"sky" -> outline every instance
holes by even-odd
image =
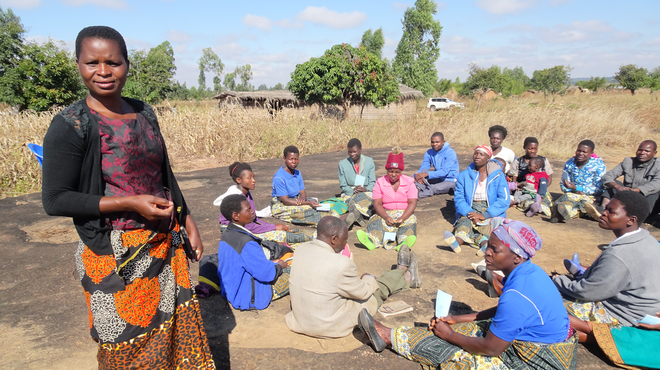
[[[278,1],[174,0],[0,0],[3,10],[10,8],[21,18],[28,40],[43,42],[50,38],[61,41],[73,52],[76,34],[87,25],[106,25],[117,29],[125,38],[129,49],[149,49],[167,40],[173,45],[177,69],[175,79],[189,87],[198,85],[198,61],[204,48],[211,47],[225,65],[224,73],[233,71],[237,65],[251,64],[254,86],[287,83],[296,65],[318,56],[335,44],[347,43],[357,47],[365,30],[382,28],[385,37],[384,56],[392,60],[401,35],[403,14],[414,2],[323,0],[313,1],[290,0]],[[458,1],[437,1],[438,12],[435,17],[443,27],[440,42],[440,56],[436,64],[439,78],[466,80],[469,62],[481,66],[522,67],[529,77],[535,70],[570,64],[573,78],[596,76],[612,77],[621,65],[634,64],[650,69],[660,66],[660,1],[560,0],[462,0]],[[213,77],[207,74],[207,85]]]

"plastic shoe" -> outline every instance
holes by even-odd
[[[345,221],[347,228],[349,228],[350,229],[352,225],[356,222],[356,218],[354,214],[352,213],[348,213],[347,216],[344,221]]]
[[[415,288],[420,288],[422,284],[421,277],[418,270],[418,266],[416,254],[413,252],[411,252],[410,257],[410,264],[407,271],[410,271],[410,288],[417,289]]]
[[[410,249],[406,244],[402,245],[398,252],[397,257],[397,265],[404,266],[410,266],[410,260],[411,258],[410,253],[411,255]]]
[[[399,244],[396,248],[397,252],[403,245],[406,245],[411,249],[415,243],[416,241],[416,236],[414,235],[410,235],[404,239],[402,243]]]
[[[571,218],[569,213],[564,204],[558,204],[557,207],[557,211],[562,218],[563,218],[564,222],[568,222]]]
[[[600,218],[601,214],[604,210],[600,207],[594,204],[590,203],[584,203],[584,208],[587,214],[593,219],[597,221]]]
[[[366,308],[363,308],[360,312],[358,318],[358,325],[361,330],[366,334],[372,346],[376,352],[382,352],[387,346],[384,340],[381,338],[376,329],[373,317],[369,314]]]
[[[456,239],[454,235],[449,231],[445,231],[443,235],[444,241],[448,244],[446,245],[450,246],[455,253],[459,253],[461,252],[461,248]]]
[[[580,265],[571,260],[567,259],[564,260],[564,265],[568,272],[570,272],[572,275],[576,277],[582,275],[586,270]]]
[[[369,250],[373,250],[376,248],[375,244],[371,241],[368,235],[365,231],[359,229],[356,233],[357,238],[360,242],[362,244]]]
[[[493,280],[494,279],[492,271],[488,270],[485,266],[477,266],[476,270],[479,275],[482,279],[486,280],[488,284],[488,296],[491,298],[496,298],[499,296],[496,291],[494,287]]]
[[[538,195],[536,195],[535,200],[535,201],[530,207],[530,208],[526,214],[527,217],[531,217],[538,213],[542,212],[542,205],[541,207],[542,198]]]
[[[476,255],[481,257],[485,256],[485,252],[487,248],[487,244],[477,250]]]

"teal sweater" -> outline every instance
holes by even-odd
[[[350,196],[354,194],[355,178],[357,174],[365,177],[365,182],[363,186],[369,191],[372,191],[376,182],[375,166],[372,158],[361,154],[360,158],[359,169],[359,173],[356,173],[353,160],[349,157],[339,162],[338,167],[338,175],[341,189],[343,193]]]

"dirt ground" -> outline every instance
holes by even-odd
[[[0,200],[0,250],[3,256],[0,263],[0,369],[95,369],[96,344],[89,338],[86,306],[73,260],[77,237],[69,219],[48,217],[43,211],[40,193]],[[201,300],[205,327],[218,368],[248,369],[331,368],[392,369],[419,369],[418,365],[387,351],[376,355],[358,331],[343,339],[320,340],[293,333],[287,329],[283,317],[289,310],[289,297],[284,297],[259,313],[234,311],[219,295]],[[456,255],[446,246],[441,236],[444,230],[450,230],[455,217],[452,197],[444,195],[420,200],[415,213],[418,219],[418,240],[413,250],[417,253],[423,282],[422,289],[404,291],[392,298],[412,304],[414,311],[385,319],[377,315],[387,326],[410,325],[416,321],[428,322],[434,311],[433,301],[437,288],[453,295],[452,315],[494,307],[498,301],[487,296],[487,284],[475,274],[469,263],[481,261],[472,249],[464,247],[462,253]],[[612,233],[598,228],[597,223],[587,219],[572,220],[569,224],[550,224],[545,216],[528,219],[520,211],[509,209],[508,218],[524,220],[540,234],[545,242],[533,261],[547,271],[565,272],[562,261],[577,251],[585,264],[592,262],[599,253],[598,245],[610,243],[614,238]],[[220,210],[211,203],[232,184],[226,166],[176,174],[199,227],[207,253],[215,253],[220,236],[217,219]],[[300,167],[310,196],[325,198],[335,196],[339,189],[336,179],[336,163],[347,155],[343,151],[301,157]],[[392,268],[396,261],[396,252],[383,250],[367,251],[357,241],[354,227],[349,235],[349,243],[360,273],[369,272],[377,275]],[[269,204],[271,176],[283,164],[281,159],[257,161],[252,165],[257,177],[257,188],[253,195],[258,209]],[[610,367],[598,349],[579,346],[578,369],[604,369]],[[417,169],[427,147],[404,147],[406,167],[404,173],[410,175]],[[378,177],[385,174],[384,166],[389,148],[364,149],[363,154],[374,157]],[[551,161],[556,174],[550,191],[556,196],[560,192],[558,184],[564,161]],[[471,162],[471,150],[452,144],[459,154],[461,170]],[[645,225],[656,238],[660,238],[660,229]],[[197,278],[197,264],[191,264],[193,279]],[[621,159],[606,162],[610,169]]]

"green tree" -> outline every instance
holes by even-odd
[[[234,72],[230,73],[227,73],[224,78],[224,85],[226,89],[231,91],[235,91],[236,87],[235,74]]]
[[[382,58],[382,50],[385,42],[382,30],[382,28],[380,28],[373,32],[373,34],[371,29],[369,29],[363,34],[361,42],[361,46],[365,47],[366,51],[375,55],[379,58]]]
[[[402,20],[403,28],[403,34],[397,47],[393,65],[394,72],[399,82],[410,87],[417,89],[423,92],[425,96],[429,96],[433,93],[435,84],[438,79],[437,72],[435,65],[440,53],[439,42],[442,29],[439,21],[435,20],[434,16],[437,12],[437,3],[432,0],[416,0],[415,6],[407,9]]]
[[[269,90],[266,84],[262,84],[256,89],[259,91],[264,91]]]
[[[13,105],[18,105],[23,109],[32,109],[38,111],[44,111],[55,105],[65,106],[70,104],[86,95],[86,90],[81,80],[74,60],[63,47],[60,47],[50,40],[44,44],[30,43],[23,45],[23,56],[14,69],[7,70],[0,79],[1,93],[4,101]]]
[[[155,104],[167,98],[173,90],[174,83],[173,79],[176,69],[173,49],[171,45],[167,40],[159,45],[150,49],[148,53],[140,50],[132,50],[129,54],[129,59],[131,63],[126,85],[123,92],[125,96],[141,99],[150,104]]]
[[[441,79],[436,82],[435,87],[435,91],[439,93],[440,95],[444,95],[451,89],[453,85],[450,79]]]
[[[285,90],[285,87],[281,84],[283,83],[277,83],[277,84],[270,88],[270,90]]]
[[[531,81],[535,88],[543,92],[546,98],[548,93],[552,95],[554,103],[557,94],[565,90],[570,81],[570,72],[572,69],[568,66],[561,65],[546,69],[534,71]]]
[[[512,95],[517,95],[523,93],[527,89],[531,87],[531,80],[525,73],[522,67],[519,66],[512,69],[505,67],[502,72],[505,75],[509,76],[514,81],[514,85],[518,87],[512,93]]]
[[[235,76],[240,79],[241,83],[235,86],[236,91],[254,91],[254,86],[250,84],[253,75],[250,64],[245,64],[247,65],[236,67],[234,74]]]
[[[213,91],[217,93],[222,89],[220,77],[224,69],[224,65],[216,53],[210,48],[206,48],[202,50],[202,55],[198,62],[199,71],[198,84],[201,89],[206,89],[206,79],[205,72],[214,72],[213,84],[214,83]]]
[[[130,66],[127,77],[126,83],[122,92],[126,96],[140,99],[144,99],[149,94],[147,84],[146,71],[144,65],[147,55],[147,53],[143,50],[130,49],[128,55],[130,62]]]
[[[616,72],[614,77],[617,82],[622,86],[630,90],[634,96],[636,90],[644,86],[647,81],[648,73],[646,69],[642,67],[638,67],[632,64],[628,64],[630,65],[621,66],[618,72]]]
[[[398,86],[387,63],[373,54],[367,52],[365,48],[355,48],[347,44],[334,45],[319,58],[313,58],[302,64],[297,65],[295,71],[292,73],[288,88],[297,98],[309,104],[337,104],[342,107],[344,114],[344,119],[348,118],[351,105],[372,103],[377,107],[381,107],[397,100],[399,93]]]
[[[0,76],[2,76],[9,70],[17,67],[20,60],[23,54],[23,49],[25,29],[21,22],[19,17],[14,14],[9,7],[5,13],[0,6]]]
[[[660,66],[654,69],[650,72],[649,73],[647,80],[646,86],[650,88],[652,101],[654,100],[654,96],[653,95],[654,91],[660,90]]]

